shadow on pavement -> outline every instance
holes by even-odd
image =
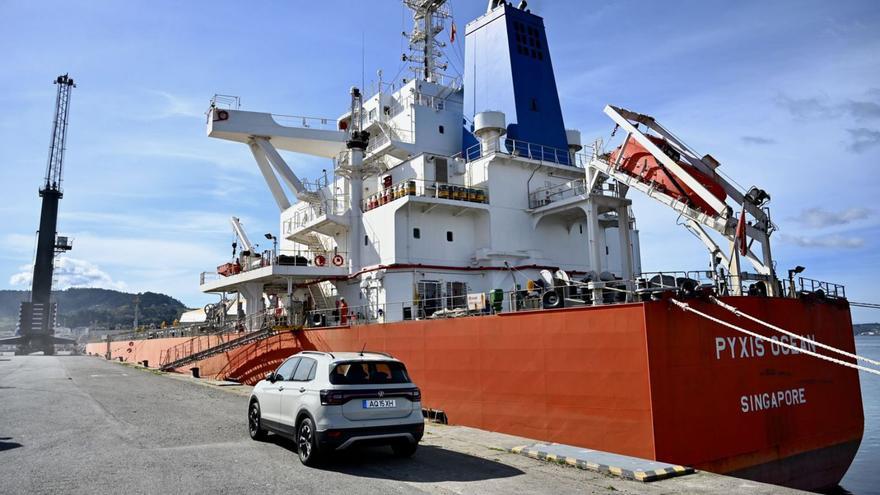
[[[389,447],[356,447],[335,453],[323,462],[318,469],[356,476],[410,482],[435,482],[454,481],[465,482],[514,477],[525,473],[518,469],[502,463],[467,454],[428,445],[421,445],[415,455],[410,458],[400,458],[394,455]],[[293,441],[277,435],[270,435],[267,441],[284,448],[295,455],[297,450]]]
[[[15,442],[7,442],[13,438],[9,437],[0,437],[0,452],[17,448],[22,447],[22,444]]]

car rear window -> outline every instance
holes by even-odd
[[[389,384],[410,383],[406,368],[402,363],[394,361],[358,361],[340,363],[334,366],[330,374],[330,382],[337,385],[354,384],[360,385],[365,384]]]

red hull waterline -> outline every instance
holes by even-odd
[[[627,304],[329,328],[314,328],[287,332],[213,356],[186,367],[199,366],[202,375],[254,383],[287,356],[300,350],[338,351],[366,349],[387,352],[404,361],[422,390],[424,407],[444,412],[450,423],[691,466],[699,469],[814,491],[837,485],[851,463],[863,435],[863,411],[857,371],[747,336],[682,310],[664,301]],[[760,319],[849,352],[855,352],[850,313],[847,302],[732,296],[724,300]],[[111,358],[158,363],[160,352],[188,339],[170,338],[110,343]],[[789,342],[788,338],[739,318],[708,302],[690,301],[695,308],[765,336]],[[105,355],[107,343],[89,344],[88,353]]]

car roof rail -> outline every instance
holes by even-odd
[[[328,352],[318,351],[309,350],[305,350],[300,353],[307,354],[330,355],[329,356],[334,359],[335,359],[335,357],[332,353]]]
[[[364,350],[359,353],[362,355],[365,353],[382,355],[392,359],[396,359],[395,357],[390,354],[385,352],[373,351],[368,350]]]

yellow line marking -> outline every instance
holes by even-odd
[[[513,447],[511,450],[512,453],[518,454],[526,447],[524,446],[519,446],[517,447]]]
[[[566,458],[565,460],[565,464],[566,463],[573,466],[577,464],[577,459],[573,458]]]
[[[547,456],[546,454],[546,459],[551,461],[555,461],[557,460],[557,456],[554,454],[548,454]]]
[[[623,474],[621,468],[615,467],[609,467],[609,471],[614,474],[619,475]]]

